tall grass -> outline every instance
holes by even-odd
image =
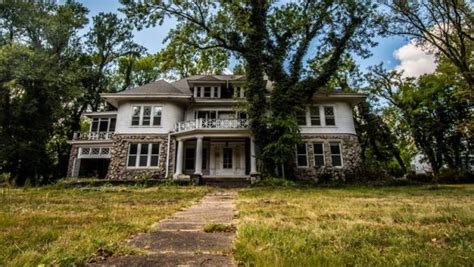
[[[238,205],[240,211],[235,256],[243,264],[249,266],[340,266],[344,265],[367,266],[391,266],[395,265],[412,266],[470,266],[474,261],[474,184],[461,186],[444,186],[434,189],[428,186],[387,188],[374,188],[352,187],[333,189],[303,188],[294,187],[282,189],[262,188],[252,188],[241,192]]]
[[[124,246],[123,241],[133,234],[148,230],[151,224],[171,214],[201,197],[207,192],[207,188],[162,186],[149,188],[142,187],[111,186],[102,187],[87,187],[70,189],[54,187],[14,189],[3,189],[0,199],[0,265],[13,266],[32,266],[40,264],[57,265],[70,265],[77,264],[81,265],[88,261],[98,249],[124,254],[135,252],[130,248]]]

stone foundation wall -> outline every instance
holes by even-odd
[[[108,171],[107,179],[132,179],[145,178],[164,179],[166,174],[166,167],[168,147],[168,135],[155,135],[151,134],[147,135],[133,135],[115,134],[113,138],[113,147],[111,153],[111,160]],[[139,168],[135,169],[127,167],[128,148],[130,143],[160,143],[160,149],[159,168]],[[169,168],[169,175],[173,174],[174,167],[175,141],[173,138],[170,143]]]
[[[295,175],[297,179],[308,180],[315,180],[317,181],[323,178],[331,177],[331,179],[339,180],[345,180],[345,173],[352,171],[359,166],[361,161],[360,156],[360,145],[356,135],[348,134],[303,134],[302,138],[304,143],[307,144],[308,163],[309,167],[305,168],[296,168],[296,172]],[[340,142],[343,165],[342,167],[332,167],[332,160],[330,150],[330,142]],[[320,168],[315,167],[314,153],[313,143],[323,143],[325,162],[325,166]]]
[[[78,154],[79,147],[76,145],[72,145],[71,147],[69,159],[68,164],[67,177],[71,177],[73,176],[73,172],[74,162],[77,158]]]

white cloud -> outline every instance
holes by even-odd
[[[395,70],[400,71],[404,71],[403,77],[414,77],[416,78],[424,74],[431,73],[435,71],[436,67],[435,56],[424,51],[419,47],[416,46],[413,41],[405,45],[394,51],[394,57],[400,61],[399,65],[395,67]]]

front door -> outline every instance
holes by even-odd
[[[245,175],[245,159],[244,146],[241,144],[230,144],[226,145],[222,144],[216,144],[211,146],[214,153],[212,159],[211,157],[213,169],[210,174],[225,176],[234,176]]]

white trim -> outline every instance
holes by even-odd
[[[128,169],[158,169],[160,164],[161,158],[160,154],[161,156],[162,143],[160,142],[154,142],[150,143],[129,143],[127,154],[127,158],[126,167]],[[140,159],[141,155],[141,151],[142,145],[148,145],[148,150],[146,155],[147,157],[147,165],[145,166],[139,166]],[[133,145],[136,144],[137,146],[137,154],[131,154],[136,156],[135,166],[129,166],[130,153],[130,149],[131,145]],[[158,161],[157,166],[151,166],[151,159],[152,155],[158,155]],[[152,148],[154,144],[159,146],[158,147],[158,154],[152,154]]]
[[[163,122],[163,105],[147,104],[130,104],[132,112],[132,114],[130,122],[129,127],[134,128],[162,128]],[[144,115],[143,117],[145,107],[149,107],[151,108],[150,113],[150,125],[143,125],[143,121]],[[159,125],[153,125],[154,115],[154,109],[157,108],[161,108],[160,123]],[[139,124],[137,125],[132,125],[133,121],[134,114],[134,110],[135,106],[140,108],[139,119]]]

